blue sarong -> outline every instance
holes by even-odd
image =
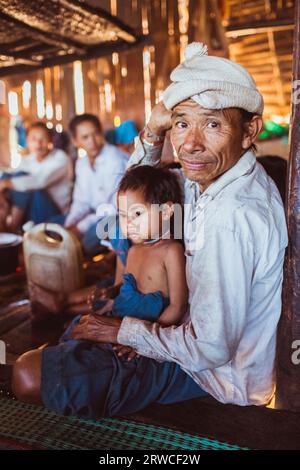
[[[88,341],[81,341],[71,339],[54,346],[48,347],[42,350],[41,389],[43,403],[50,410],[63,415],[74,415],[91,419],[95,419],[138,412],[153,403],[170,404],[205,396],[208,394],[175,362],[161,362],[145,357],[136,358],[130,361],[125,357],[119,357],[116,351],[104,345]]]
[[[164,297],[160,291],[146,294],[141,293],[137,288],[136,280],[131,273],[125,273],[123,277],[123,283],[119,295],[115,298],[112,311],[112,316],[121,317],[129,316],[145,320],[153,321],[157,321],[157,320],[162,312],[169,304],[169,299]]]
[[[22,191],[18,191],[14,189],[8,189],[7,191],[11,204],[23,210],[24,212],[24,221],[32,221],[36,224],[47,222],[55,216],[56,216],[62,213],[52,200],[46,190]],[[21,171],[13,173],[3,173],[0,178],[0,179],[5,180],[26,175],[29,173]]]

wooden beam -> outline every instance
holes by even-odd
[[[124,23],[118,18],[112,15],[105,10],[99,7],[95,7],[87,3],[83,3],[77,0],[60,0],[61,4],[66,6],[66,8],[71,9],[75,12],[80,14],[85,13],[96,16],[100,18],[104,18],[108,22],[118,27],[120,31],[117,32],[117,36],[125,41],[132,43],[136,41],[137,35],[133,29]]]
[[[11,62],[13,67],[14,65],[15,64],[22,64],[32,66],[40,66],[42,61],[25,58],[22,54],[12,53],[14,54],[0,54],[0,64],[1,62],[1,61],[6,62]]]
[[[2,61],[4,59],[2,58],[12,59],[20,63],[35,65],[40,65],[42,61],[40,60],[27,55],[26,53],[26,55],[22,52],[13,51],[5,52],[1,50],[2,48],[0,47],[0,57]]]
[[[37,28],[17,19],[12,16],[0,11],[0,20],[2,19],[7,22],[12,23],[22,30],[30,34],[34,39],[39,40],[44,43],[53,45],[62,49],[72,49],[76,52],[80,54],[84,54],[86,50],[84,46],[68,38],[60,36],[59,31],[57,34],[47,31],[43,31]]]
[[[226,31],[225,33],[226,37],[231,37],[235,38],[235,37],[267,32],[271,30],[275,32],[276,31],[281,31],[292,30],[294,27],[294,19],[281,19],[279,20],[265,20],[253,22],[250,22],[246,24],[235,24],[226,27]]]
[[[82,55],[70,54],[61,55],[45,59],[37,66],[20,65],[5,67],[1,67],[1,61],[0,64],[0,77],[4,77],[12,75],[26,73],[46,67],[51,67],[55,65],[62,65],[79,60],[83,61],[106,56],[115,52],[120,52],[142,47],[143,45],[154,43],[150,35],[146,36],[140,36],[135,43],[128,43],[122,40],[111,43],[105,43],[98,46],[94,46],[89,48],[87,53],[83,56]]]
[[[283,308],[278,335],[277,382],[276,407],[297,411],[300,411],[300,364],[297,364],[297,358],[295,354],[297,347],[296,341],[300,341],[300,125],[300,103],[292,99],[292,112],[290,142],[290,153],[288,173],[288,191],[286,205],[286,210],[289,238],[289,245],[287,250],[284,274]],[[293,83],[300,80],[300,0],[295,1],[295,25],[293,59]]]

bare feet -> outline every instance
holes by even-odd
[[[42,404],[41,393],[41,363],[42,349],[40,348],[35,350],[29,351],[18,358],[13,368],[12,381],[12,389],[15,396],[20,400],[28,403],[37,404]]]
[[[16,233],[20,232],[22,228],[22,225],[24,221],[24,217],[25,215],[23,210],[15,206],[14,205],[11,209],[11,215],[8,226],[9,230],[10,231]]]

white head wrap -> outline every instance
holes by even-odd
[[[191,98],[203,107],[209,109],[222,109],[232,107],[238,107],[253,113],[262,114],[264,105],[262,96],[258,90],[252,77],[246,69],[233,61],[215,56],[208,56],[207,51],[207,46],[201,43],[193,42],[186,47],[185,54],[185,60],[173,70],[170,77],[173,83],[163,92],[163,102],[168,109],[172,109],[175,105],[187,99]]]

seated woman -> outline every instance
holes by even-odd
[[[52,134],[43,122],[36,122],[30,126],[27,132],[27,142],[29,155],[24,156],[17,171],[3,174],[0,179],[0,225],[2,230],[19,231],[23,223],[30,220],[36,223],[44,222],[59,214],[65,214],[68,210],[71,202],[72,174],[71,165],[68,156],[61,150],[53,149]]]

